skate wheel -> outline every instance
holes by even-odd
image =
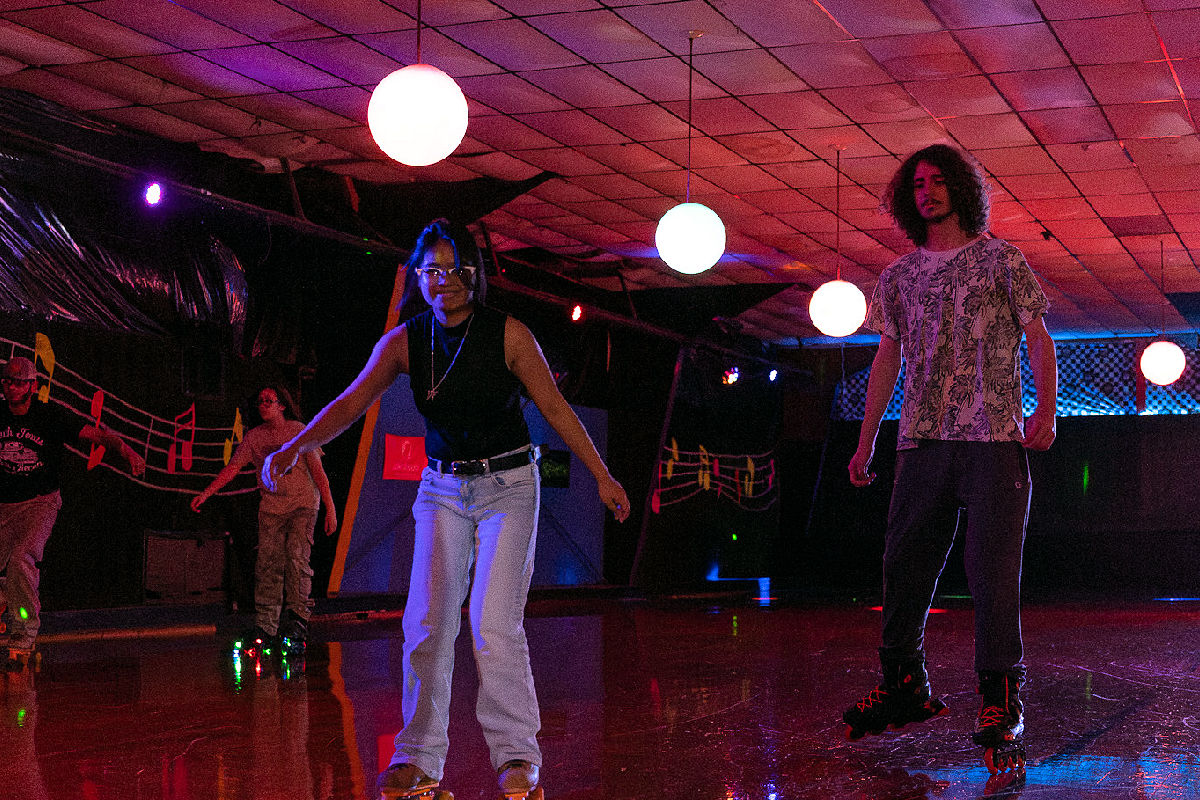
[[[845,724],[843,730],[843,738],[849,741],[857,741],[862,738],[864,734],[855,730],[852,726]]]
[[[451,792],[444,790],[439,790],[434,796],[434,800],[454,800],[454,796]]]

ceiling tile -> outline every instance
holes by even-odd
[[[757,192],[742,192],[741,199],[751,204],[765,212],[773,214],[779,212],[799,212],[816,210],[820,207],[794,189],[789,188],[785,189]],[[766,222],[759,222],[760,226]]]
[[[1089,203],[1082,197],[1064,198],[1026,201],[1022,206],[1009,205],[1027,212],[1042,221],[1059,220],[1085,220],[1096,219],[1097,215]]]
[[[353,84],[372,87],[392,72],[401,68],[403,64],[364,45],[356,40],[344,37],[336,37],[293,42],[286,42],[275,45],[278,49],[300,60]]]
[[[304,15],[312,18],[338,32],[348,34],[361,34],[401,30],[415,27],[416,22],[413,17],[398,10],[382,0],[341,0],[333,4],[325,0],[280,0],[286,5]]]
[[[522,77],[566,102],[578,108],[625,106],[644,103],[646,98],[594,66],[582,66],[533,71],[521,73]]]
[[[635,141],[648,141],[674,139],[686,137],[688,128],[684,120],[657,105],[644,105],[591,109],[589,113]]]
[[[207,18],[169,0],[101,0],[86,7],[93,12],[182,50],[192,50],[249,45],[254,43],[254,39],[218,22]]]
[[[451,161],[462,166],[466,167],[479,174],[509,181],[518,181],[530,179],[540,173],[540,169],[505,153],[493,152],[465,157],[452,157]]]
[[[814,157],[810,152],[785,133],[778,131],[769,131],[716,137],[719,142],[751,163],[756,164],[770,164],[784,162],[804,161]]]
[[[534,86],[516,75],[495,75],[487,76],[462,77],[457,80],[460,87],[465,94],[503,113],[541,112],[568,109],[568,105],[552,95]]]
[[[747,164],[723,167],[701,168],[694,169],[695,173],[719,187],[734,195],[749,192],[785,189],[786,185],[766,170],[756,165]]]
[[[992,78],[999,90],[1015,110],[1022,111],[1090,106],[1095,105],[1095,101],[1087,85],[1074,69],[1051,69],[1047,70],[1025,71],[993,75]]]
[[[134,69],[120,62],[105,61],[82,64],[69,64],[50,67],[50,71],[112,94],[116,94],[136,104],[149,105],[193,100],[199,97],[196,93],[168,83],[159,78]]]
[[[1123,169],[1082,172],[1076,173],[1073,177],[1075,184],[1083,194],[1089,196],[1119,194],[1138,194],[1148,192],[1148,188],[1137,169],[1131,166]]]
[[[505,115],[490,115],[469,120],[469,128],[473,137],[496,150],[508,151],[557,147],[558,143],[544,134],[513,118]]]
[[[516,152],[517,157],[544,170],[556,173],[566,177],[585,175],[607,174],[613,172],[609,168],[571,149],[563,147],[540,150],[524,150]]]
[[[734,96],[694,101],[691,110],[691,120],[696,129],[710,136],[755,132],[772,130],[773,126]],[[665,103],[664,107],[686,120],[688,113],[688,103]]]
[[[960,30],[954,34],[985,72],[997,73],[1069,67],[1071,62],[1049,26],[1043,23],[999,27],[986,27],[973,30]]]
[[[1188,109],[1182,101],[1172,102],[1125,104],[1109,105],[1105,109],[1117,138],[1126,139],[1168,137],[1178,137],[1196,133]]]
[[[176,118],[149,108],[126,107],[116,108],[96,109],[92,113],[111,121],[155,135],[181,142],[195,142],[207,139],[220,138],[218,133],[181,119]]]
[[[1112,236],[1111,232],[1105,224],[1098,218],[1090,219],[1056,220],[1047,220],[1042,224],[1060,239],[1071,237],[1083,239],[1088,238],[1100,238]]]
[[[941,29],[942,25],[921,0],[893,0],[884,5],[872,0],[824,0],[821,4],[843,27],[856,37],[868,38],[915,33],[931,32]]]
[[[823,92],[825,98],[846,115],[861,124],[915,119],[927,116],[926,112],[916,100],[903,88],[895,84],[888,84],[875,86],[828,89]]]
[[[519,19],[508,19],[473,23],[440,28],[441,33],[506,69],[516,71],[572,66],[584,63],[582,59],[530,25]]]
[[[198,16],[228,26],[261,42],[278,42],[334,35],[335,31],[272,0],[239,0],[235,4],[224,0],[172,0],[177,6],[194,11]]]
[[[895,81],[927,80],[977,75],[980,71],[962,49],[950,33],[944,31],[935,33],[888,37],[865,40],[861,43],[870,54]]]
[[[1102,112],[1096,107],[1084,108],[1048,109],[1021,113],[1021,118],[1039,141],[1046,145],[1085,142],[1101,142],[1113,139],[1113,132]]]
[[[655,101],[687,101],[690,81],[693,100],[725,96],[726,92],[709,81],[703,76],[689,70],[686,62],[674,57],[622,62],[601,65],[602,69],[644,96]]]
[[[79,111],[87,111],[125,107],[130,106],[130,101],[99,89],[88,86],[61,75],[42,69],[31,68],[18,72],[0,77],[0,86],[27,92]]]
[[[906,155],[931,144],[948,141],[947,131],[937,120],[927,118],[898,122],[877,123],[862,126],[867,133],[892,153]]]
[[[566,204],[566,208],[572,212],[582,217],[602,224],[609,225],[613,223],[636,222],[642,223],[647,222],[642,215],[618,203],[610,201]]]
[[[1027,23],[1040,21],[1043,17],[1039,5],[1032,0],[1007,0],[1001,3],[980,3],[969,0],[928,0],[927,4],[932,12],[951,30],[987,27],[1009,27]]]
[[[741,98],[743,102],[762,116],[781,129],[802,129],[821,128],[844,125],[850,120],[815,91],[803,91],[778,94],[751,94]]]
[[[1154,15],[1154,21],[1161,36],[1168,55],[1173,58],[1200,57],[1200,6],[1184,10],[1159,12]]]
[[[746,163],[744,158],[713,139],[696,135],[691,142],[691,164],[693,168],[737,165]],[[674,140],[646,142],[647,147],[681,166],[686,166],[688,162],[688,140],[684,138]]]
[[[771,52],[809,85],[817,89],[889,83],[891,79],[859,41],[842,41],[775,48]]]
[[[1166,62],[1151,63],[1127,63],[1082,67],[1081,71],[1097,101],[1102,104],[1133,103],[1180,99],[1180,92],[1170,68]]]
[[[708,3],[701,0],[685,0],[666,4],[619,8],[618,14],[662,46],[679,55],[686,55],[689,51],[688,31],[703,31],[704,35],[694,40],[694,53],[700,53],[750,49],[755,48],[755,43],[725,17]]]
[[[793,129],[789,127],[786,132],[810,150],[818,155],[833,153],[841,149],[843,158],[858,157],[871,157],[885,155],[886,151],[867,135],[862,128],[851,125],[843,125],[838,127]]]
[[[444,26],[506,18],[511,15],[500,6],[488,0],[425,0],[420,12],[425,25]],[[417,15],[419,0],[387,0],[393,5],[413,17]]]
[[[299,91],[345,85],[343,80],[307,64],[267,45],[199,51],[196,55],[281,91]]]
[[[1035,145],[1036,141],[1020,117],[1014,113],[958,117],[941,120],[946,128],[962,147],[970,151],[981,148],[1016,147]]]
[[[1147,14],[1137,13],[1093,19],[1054,21],[1052,26],[1075,63],[1081,65],[1106,64],[1154,60],[1163,57],[1157,38]]]
[[[96,54],[0,18],[0,53],[29,65],[46,66],[94,61],[98,60]]]
[[[9,21],[105,57],[118,58],[134,55],[155,54],[171,51],[172,47],[77,6],[54,7],[7,13],[6,17]]]
[[[759,0],[724,0],[720,4],[720,11],[743,31],[753,37],[756,42],[766,47],[833,41],[849,38],[849,34],[817,3],[794,2],[764,3]]]
[[[516,115],[516,119],[564,144],[578,145],[619,144],[628,141],[627,137],[582,111],[571,109],[570,110]]]
[[[529,16],[526,21],[542,32],[589,61],[597,63],[657,58],[667,56],[669,52],[611,10],[573,12]]]
[[[994,150],[977,150],[972,153],[990,174],[999,177],[1016,175],[1053,174],[1061,174],[1056,165],[1041,147],[1024,147],[1020,148],[1006,148]]]
[[[1133,157],[1115,140],[1075,144],[1056,144],[1047,146],[1048,151],[1062,169],[1070,172],[1115,169],[1121,169],[1133,163]]]
[[[436,67],[456,79],[472,76],[494,74],[502,71],[500,67],[483,57],[432,29],[425,28],[422,33],[421,40],[422,62]],[[416,63],[416,29],[402,31],[357,35],[355,39],[404,65]]]
[[[1001,114],[1011,110],[1009,104],[996,90],[989,79],[983,76],[905,83],[904,87],[915,97],[929,113],[938,118],[967,115]]]
[[[215,98],[271,92],[270,87],[190,53],[178,53],[127,59],[125,64],[207,97]]]
[[[1152,194],[1142,194],[1140,195],[1099,195],[1087,198],[1098,215],[1103,218],[1114,218],[1138,216],[1151,216],[1159,213],[1159,208]]]
[[[1157,169],[1143,169],[1143,175],[1147,183],[1154,192],[1161,192],[1184,191],[1200,186],[1200,163],[1191,165],[1181,165]]]
[[[1155,191],[1155,196],[1164,211],[1169,214],[1193,212],[1200,208],[1200,189],[1185,189],[1183,190],[1169,190]]]
[[[349,120],[341,116],[287,94],[274,93],[242,97],[228,98],[225,102],[257,116],[273,121],[293,130],[302,131],[344,127],[350,124]]]
[[[217,100],[206,100],[158,105],[156,108],[163,113],[192,123],[210,131],[214,131],[229,137],[241,137],[288,132],[286,128],[273,122],[266,120]]]
[[[1200,136],[1190,135],[1186,136],[1157,139],[1135,139],[1125,143],[1132,159],[1143,169],[1153,169],[1157,167],[1200,163]]]
[[[1053,173],[1044,175],[1021,175],[1007,176],[1002,179],[1003,187],[1020,201],[1035,199],[1072,197],[1078,195],[1077,191],[1062,173]]]
[[[796,74],[767,51],[759,49],[700,55],[693,60],[697,71],[731,94],[770,94],[801,91],[809,88]]]
[[[348,86],[295,93],[296,97],[361,125],[367,125],[367,113],[371,92],[357,86]]]

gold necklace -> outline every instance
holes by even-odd
[[[472,314],[468,320],[467,328],[450,363],[440,379],[433,385],[434,367],[434,339],[435,327],[439,324],[435,317],[431,318],[430,355],[430,380],[432,385],[427,394],[427,400],[433,400],[442,384],[452,369],[462,349],[469,334],[474,315]]]

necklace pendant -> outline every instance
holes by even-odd
[[[427,400],[433,400],[437,393],[437,388],[435,387],[430,389],[427,393]]]

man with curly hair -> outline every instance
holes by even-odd
[[[965,510],[965,563],[975,611],[975,665],[984,702],[973,735],[992,773],[1024,766],[1023,714],[1018,690],[1025,678],[1020,621],[1020,574],[1031,489],[1026,449],[1046,450],[1055,439],[1056,356],[1043,320],[1048,301],[1019,249],[987,234],[989,205],[981,170],[971,157],[946,144],[923,148],[904,161],[886,190],[883,205],[917,248],[883,270],[865,324],[880,333],[880,344],[872,366],[858,447],[848,466],[851,483],[862,488],[876,477],[869,470],[880,422],[894,389],[902,359],[906,364],[895,479],[885,537],[882,663],[883,682],[843,714],[851,740],[946,713],[947,708],[932,695],[925,666],[924,629],[936,585],[953,543],[960,512]],[[1022,335],[1027,343],[1038,403],[1030,418],[1023,417],[1019,351]]]

